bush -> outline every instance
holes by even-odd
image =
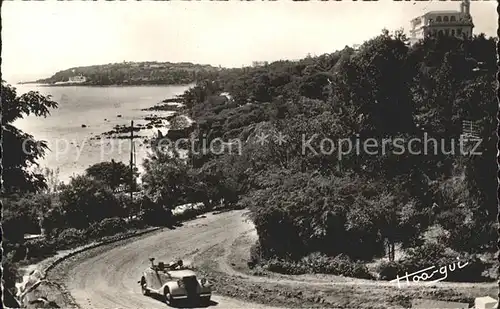
[[[252,268],[256,265],[262,262],[262,253],[260,245],[260,244],[257,240],[250,248],[250,257],[248,265],[251,269]]]
[[[71,179],[69,185],[64,185],[60,193],[60,202],[69,226],[77,228],[87,228],[92,222],[96,222],[108,217],[122,216],[123,212],[116,198],[108,187],[99,181],[87,176],[78,176]]]
[[[185,128],[189,126],[189,122],[184,115],[178,115],[169,120],[169,122],[170,128],[175,129],[181,129]]]
[[[482,261],[475,255],[468,254],[462,255],[448,248],[443,245],[431,242],[416,248],[409,249],[405,258],[397,262],[387,262],[380,265],[378,269],[380,279],[387,280],[395,279],[397,275],[404,276],[405,272],[412,273],[433,266],[437,267],[432,271],[438,270],[444,274],[429,280],[436,280],[446,274],[444,281],[469,282],[485,281],[483,274],[487,268],[487,264]],[[457,267],[460,260],[460,265],[466,265],[461,268]]]
[[[138,215],[140,212],[141,202],[141,198],[134,198],[132,201],[128,193],[120,193],[115,195],[122,211],[124,216],[129,216]]]
[[[450,281],[465,282],[480,282],[485,280],[483,274],[487,268],[487,264],[486,264],[476,255],[468,255],[464,258],[460,259],[463,268],[459,269],[457,266],[453,272],[448,271],[448,277]],[[455,260],[451,256],[448,260],[448,265],[452,265],[452,263],[457,263],[459,260],[455,258]],[[447,265],[445,264],[441,264],[442,266]]]
[[[404,265],[401,263],[394,261],[383,261],[377,268],[377,272],[379,275],[379,279],[384,280],[391,280],[395,279],[398,275],[400,276],[404,275],[405,269]]]
[[[81,230],[79,230],[75,228],[67,228],[69,229],[65,229],[60,232],[56,239],[57,243],[57,249],[64,249],[77,245],[79,245],[85,242],[85,233]]]
[[[4,255],[2,259],[2,274],[3,288],[7,289],[11,294],[15,295],[16,290],[16,286],[15,285],[18,278],[17,267],[16,268],[17,265],[13,262],[12,257],[10,254],[8,255]],[[3,300],[6,301],[5,297]]]
[[[124,219],[115,217],[116,218],[107,218],[100,222],[93,223],[87,231],[90,238],[99,238],[107,236],[110,236],[127,231],[127,224]]]
[[[271,271],[286,274],[290,274],[295,275],[309,273],[320,273],[367,279],[373,279],[373,276],[369,272],[367,267],[363,263],[356,261],[352,261],[348,256],[341,254],[334,257],[330,257],[317,252],[304,257],[298,261],[294,261],[287,259],[272,258],[263,263],[265,268]]]
[[[303,264],[288,260],[276,258],[273,258],[266,261],[264,268],[270,271],[285,274],[297,275],[307,273],[307,267]]]
[[[40,229],[39,220],[42,214],[46,213],[52,206],[52,196],[47,194],[40,194],[36,195],[32,194],[28,194],[20,196],[12,196],[2,199],[3,205],[2,225],[4,238],[11,242],[23,243],[24,234],[40,234]]]
[[[141,229],[146,227],[147,225],[142,219],[138,217],[135,217],[131,219],[127,222],[127,224],[130,230],[135,229]]]
[[[149,198],[145,197],[141,202],[141,209],[140,218],[147,224],[153,226],[166,226],[172,224],[172,219],[173,215],[171,209],[167,210],[162,206],[152,201]]]
[[[14,243],[22,243],[24,238],[25,231],[23,227],[23,222],[25,222],[23,216],[16,213],[12,211],[4,211],[2,215],[2,224],[3,238],[7,241]]]
[[[101,162],[93,165],[87,168],[85,172],[89,176],[101,181],[108,186],[114,191],[121,186],[130,187],[131,179],[131,172],[128,166],[121,162],[115,162],[113,159],[109,162]],[[134,174],[137,176],[137,173]]]
[[[347,255],[341,254],[333,258],[324,259],[324,263],[328,263],[326,269],[327,273],[352,277],[368,279],[372,279],[373,277],[369,272],[367,267],[363,263],[356,261],[352,261]]]
[[[25,243],[27,250],[27,258],[37,257],[38,258],[47,257],[52,255],[55,254],[57,250],[56,245],[53,241],[45,239],[32,239],[34,240],[30,240]]]
[[[62,228],[66,225],[66,221],[63,213],[60,207],[50,209],[43,217],[42,220],[41,225],[44,230],[47,237],[56,237],[61,228]]]

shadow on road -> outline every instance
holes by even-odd
[[[202,305],[194,303],[190,304],[188,303],[182,304],[184,303],[180,303],[174,307],[179,308],[205,308],[218,305],[218,303],[212,300],[211,300],[209,304],[207,305]]]
[[[180,302],[174,306],[170,306],[172,308],[206,308],[218,305],[218,302],[211,300],[209,304],[207,305],[201,305],[198,303],[194,302],[190,302],[184,301],[186,302]],[[149,296],[158,301],[163,303],[168,307],[165,303],[164,297],[161,295],[157,294],[153,294]]]
[[[179,222],[174,223],[165,225],[165,227],[171,230],[175,230],[176,228],[184,226],[183,225],[183,224]]]

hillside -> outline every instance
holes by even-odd
[[[193,64],[188,62],[177,63],[163,62],[124,62],[112,64],[98,65],[80,67],[75,67],[60,71],[48,78],[36,80],[35,83],[52,84],[64,84],[68,83],[86,85],[131,85],[154,84],[187,84],[207,77],[213,72],[217,71],[218,68],[208,65]]]
[[[252,266],[286,274],[323,273],[363,278],[377,277],[387,279],[434,265],[453,264],[459,255],[469,261],[469,267],[446,278],[452,281],[482,281],[492,269],[493,261],[484,257],[497,249],[495,241],[497,204],[496,193],[496,117],[491,116],[497,112],[495,39],[480,35],[467,40],[444,36],[430,37],[411,46],[402,33],[385,31],[356,49],[349,48],[317,57],[310,57],[297,61],[277,61],[261,67],[220,70],[216,79],[199,83],[184,94],[185,104],[197,126],[192,137],[196,143],[184,165],[170,159],[154,158],[145,169],[144,184],[163,196],[162,204],[184,197],[189,202],[214,201],[249,209],[258,234],[258,241],[252,247]],[[481,143],[473,154],[471,148],[458,149],[465,121],[475,122]],[[368,141],[376,143],[376,151],[367,150]],[[410,149],[410,141],[419,141],[420,148]],[[222,150],[211,146],[220,145],[220,140],[228,141]],[[401,141],[403,151],[396,150],[396,140]],[[202,188],[199,196],[192,194],[193,188]],[[186,177],[172,174],[184,169]],[[386,152],[384,141],[392,143]],[[430,138],[436,141],[432,151]]]

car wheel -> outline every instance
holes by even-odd
[[[168,288],[165,288],[164,293],[165,303],[170,306],[175,306],[175,301],[172,297]]]
[[[149,289],[148,291],[146,281],[144,277],[142,277],[140,283],[141,281],[141,290],[143,295],[148,296],[149,294]]]

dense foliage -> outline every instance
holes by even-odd
[[[59,195],[60,205],[65,215],[67,225],[71,227],[80,228],[86,228],[91,223],[100,221],[108,217],[123,216],[118,203],[110,188],[100,181],[84,176],[77,176],[72,178],[69,184],[63,186]]]
[[[13,124],[16,120],[32,114],[41,117],[45,117],[50,114],[50,109],[57,107],[57,103],[51,100],[51,96],[43,96],[39,92],[31,91],[21,95],[17,95],[16,89],[2,80],[1,89],[2,113],[2,141],[3,145],[2,166],[2,173],[3,181],[2,194],[7,195],[23,192],[35,192],[41,189],[47,188],[43,174],[33,170],[37,165],[37,160],[43,156],[48,147],[45,141],[36,141],[33,136],[18,129]],[[8,144],[8,148],[3,146]]]
[[[213,72],[218,69],[209,65],[201,65],[188,63],[150,62],[124,62],[119,63],[72,68],[57,72],[49,78],[37,80],[36,83],[47,83],[52,84],[58,82],[68,82],[71,77],[82,75],[86,78],[85,85],[135,85],[158,84],[188,84],[194,82],[199,79],[208,77]]]
[[[438,226],[445,231],[439,242],[456,254],[494,251],[496,235],[496,117],[495,75],[496,69],[495,40],[481,35],[465,40],[449,37],[430,37],[410,46],[402,32],[389,33],[385,29],[382,34],[366,42],[357,50],[348,47],[335,53],[294,61],[279,61],[264,66],[222,70],[214,78],[200,82],[185,93],[186,103],[197,125],[191,138],[195,145],[188,153],[188,160],[164,161],[157,159],[149,162],[144,179],[159,188],[151,191],[169,198],[195,202],[210,198],[212,204],[230,200],[230,205],[249,208],[259,236],[259,251],[262,259],[275,264],[299,265],[304,258],[315,253],[331,258],[346,255],[351,259],[369,261],[386,255],[392,262],[397,252],[412,255],[412,248],[426,244],[424,232]],[[474,134],[482,140],[476,149],[476,142],[461,139],[465,120],[474,122],[479,129]],[[218,138],[228,143],[222,152],[204,149]],[[357,151],[354,145],[367,145],[375,138],[375,154],[369,147]],[[167,193],[160,189],[161,182],[173,184]],[[427,259],[426,264],[440,260],[435,256]],[[195,186],[203,190],[191,195]],[[325,138],[340,143],[331,145]],[[420,141],[419,145],[411,144],[412,140]]]
[[[130,190],[131,185],[135,187],[133,180],[138,176],[137,168],[134,168],[131,172],[130,167],[126,166],[123,162],[116,162],[112,160],[108,162],[101,162],[88,167],[85,171],[87,175],[96,179],[102,182],[109,187],[114,191],[118,190],[120,188],[126,189]]]
[[[11,126],[14,120],[30,113],[44,117],[56,103],[34,91],[19,97],[11,86],[2,83],[2,127],[5,141],[10,147],[4,149],[3,167],[5,196],[3,216],[5,270],[13,270],[11,262],[52,253],[56,250],[147,225],[169,225],[174,220],[219,207],[250,209],[259,240],[252,250],[253,264],[259,264],[270,270],[288,273],[322,272],[367,278],[373,277],[364,262],[388,258],[377,270],[381,279],[390,279],[401,272],[450,263],[460,256],[471,264],[448,280],[480,279],[487,266],[479,257],[486,252],[495,251],[497,202],[496,153],[496,41],[480,35],[466,40],[446,37],[430,37],[410,47],[402,33],[385,31],[356,50],[348,47],[334,53],[295,61],[280,61],[257,67],[215,70],[187,64],[177,66],[188,72],[175,74],[158,63],[129,63],[72,69],[58,73],[45,82],[65,81],[70,75],[83,74],[94,84],[117,84],[145,77],[157,83],[199,82],[182,96],[195,125],[180,119],[173,121],[178,130],[190,125],[190,142],[178,149],[162,142],[163,135],[152,140],[152,153],[144,163],[141,196],[132,200],[117,189],[129,183],[130,171],[121,163],[104,162],[88,168],[86,175],[74,177],[68,185],[60,186],[55,173],[34,168],[46,147],[43,143],[27,142],[30,152],[22,152],[23,141],[33,137]],[[464,120],[474,121],[481,143],[461,140]],[[184,217],[171,211],[180,204],[200,202],[204,205],[203,210],[194,210]],[[425,147],[422,143],[412,148],[426,153],[413,154],[408,151],[412,140],[423,140],[436,139]],[[46,233],[46,239],[25,241],[24,234],[39,233],[42,228]],[[375,153],[366,148],[355,148],[378,140]],[[7,288],[13,288],[14,273],[6,273]],[[28,192],[45,192],[39,196]]]
[[[48,148],[46,142],[35,140],[32,135],[16,128],[13,124],[17,119],[30,115],[45,117],[49,114],[50,109],[57,107],[57,103],[37,92],[31,91],[18,96],[15,88],[3,81],[1,85],[2,119],[2,230],[3,241],[2,245],[3,287],[12,293],[16,276],[14,261],[22,258],[22,250],[17,250],[23,241],[25,234],[38,233],[40,229],[39,220],[43,213],[51,207],[51,198],[46,195],[37,195],[33,193],[49,189],[43,172],[38,169],[37,160],[41,158]]]

